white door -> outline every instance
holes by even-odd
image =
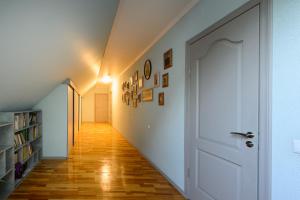
[[[108,103],[108,94],[95,94],[95,122],[106,123],[108,122]]]
[[[259,64],[259,7],[257,6],[207,35],[190,46],[191,82],[190,92],[191,96],[189,101],[190,109],[190,123],[191,130],[189,159],[190,174],[188,184],[191,200],[257,200],[258,174],[258,118]]]

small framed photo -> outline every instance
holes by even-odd
[[[142,91],[142,99],[144,102],[148,102],[153,100],[153,89],[152,88],[150,89],[146,89]]]
[[[169,86],[169,75],[170,74],[167,73],[163,74],[162,79],[162,87],[164,88]]]
[[[133,89],[130,93],[130,99],[133,100],[134,93]]]
[[[133,86],[133,89],[134,95],[137,95],[138,90],[138,86],[136,82]]]
[[[137,108],[137,103],[138,105],[137,100],[138,99],[134,99],[132,105],[134,108]]]
[[[160,73],[158,72],[157,71],[154,75],[154,87],[157,87],[155,88],[160,87]]]
[[[144,77],[143,76],[139,78],[138,83],[138,88],[140,89],[144,87]]]
[[[129,80],[131,86],[133,83],[133,77],[130,77],[130,82]]]
[[[141,103],[142,101],[142,94],[140,94],[142,93],[138,94],[138,98],[137,99],[138,103]]]
[[[139,73],[138,70],[137,70],[134,75],[134,82],[137,82],[138,80],[138,79],[139,75],[138,77]]]
[[[126,103],[129,107],[130,104],[130,100],[129,96],[127,96]]]
[[[130,88],[130,83],[128,82],[126,82],[126,87],[128,91]]]
[[[169,49],[168,51],[164,53],[164,69],[167,69],[173,66],[173,54],[172,56],[173,52],[172,49]]]
[[[149,80],[151,76],[152,69],[152,65],[150,60],[148,58],[145,62],[144,67],[144,76],[146,80]]]
[[[164,93],[162,92],[163,93],[159,93],[158,96],[158,104],[161,106],[165,105],[164,104]]]

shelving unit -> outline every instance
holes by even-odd
[[[31,111],[9,112],[0,112],[0,199],[6,199],[11,192],[17,187],[37,164],[40,160],[42,155],[42,112],[37,110],[29,110]],[[23,170],[19,170],[20,167]]]

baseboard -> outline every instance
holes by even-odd
[[[47,157],[42,157],[42,160],[67,160],[67,157],[57,157],[45,156]]]
[[[132,143],[124,134],[123,135],[121,131],[120,131],[114,127],[113,128],[126,139],[128,143],[134,147],[139,153],[140,154],[157,170],[163,177],[167,179],[167,180],[181,195],[186,199],[188,199],[187,196],[183,190],[167,176],[161,169],[148,158],[148,156],[147,156],[143,153],[134,145]]]

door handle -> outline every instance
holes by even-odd
[[[239,135],[246,138],[253,138],[256,136],[251,132],[244,133],[238,132],[232,132],[229,134],[235,135]]]

